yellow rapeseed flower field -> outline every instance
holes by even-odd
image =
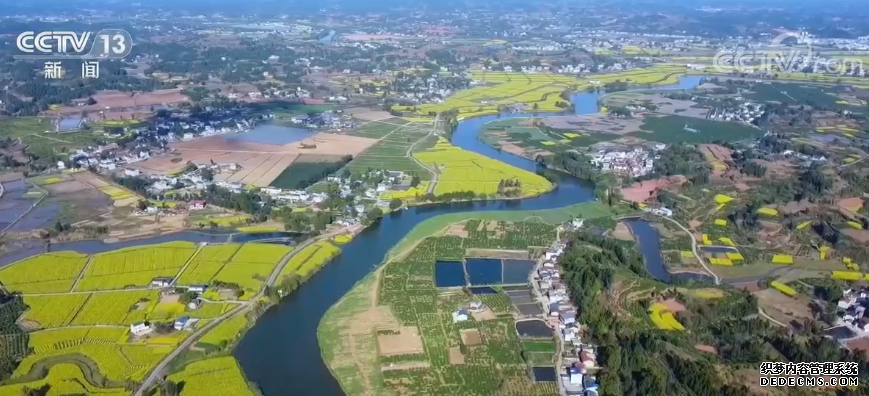
[[[170,375],[169,379],[177,383],[186,384],[179,395],[184,396],[212,395],[217,396],[251,396],[255,395],[250,389],[235,359],[231,355],[201,360],[189,364],[180,372]]]
[[[434,148],[414,154],[414,157],[431,169],[435,169],[439,172],[437,184],[434,190],[435,195],[457,192],[472,191],[477,194],[497,194],[500,180],[518,180],[521,185],[522,196],[533,196],[549,191],[553,184],[541,176],[486,157],[454,146],[441,137]]]

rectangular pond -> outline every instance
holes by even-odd
[[[502,264],[500,259],[482,258],[467,258],[465,265],[469,280],[471,285],[494,285],[502,283],[503,275],[503,271]]]
[[[290,143],[297,142],[314,135],[316,133],[309,130],[298,128],[294,128],[268,124],[264,124],[257,126],[249,131],[226,135],[227,139],[256,143],[278,145],[285,145]]]
[[[470,293],[476,295],[497,294],[496,290],[490,287],[475,287],[473,288],[469,288]]]
[[[532,372],[533,372],[534,380],[537,382],[555,382],[557,378],[557,373],[554,367],[533,367]]]
[[[435,283],[436,287],[457,287],[466,285],[464,267],[462,262],[456,261],[437,261],[435,264]]]
[[[529,276],[535,265],[535,262],[531,260],[511,260],[505,259],[503,262],[503,283],[508,284],[523,284],[528,282]]]

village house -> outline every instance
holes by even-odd
[[[207,203],[203,200],[192,200],[188,202],[188,210],[201,210],[205,208]]]
[[[157,287],[161,288],[170,286],[173,280],[173,278],[172,278],[163,277],[153,278],[150,284],[153,287]]]
[[[187,291],[192,292],[199,293],[203,293],[207,289],[207,285],[203,284],[192,284],[194,285],[190,285],[187,287]]]
[[[198,309],[201,304],[201,300],[197,299],[192,299],[187,305],[188,309],[193,310],[194,310]]]
[[[142,336],[149,334],[153,332],[153,328],[149,322],[138,322],[140,323],[130,324],[130,332],[137,337]]]
[[[469,314],[467,310],[465,309],[461,309],[456,311],[452,313],[453,323],[463,322],[468,320],[468,316]]]
[[[174,321],[174,326],[173,324],[174,329],[179,331],[184,329],[186,328],[189,321],[190,321],[190,317],[186,316],[182,316],[184,317],[180,317]]]

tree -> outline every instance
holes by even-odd
[[[399,208],[403,205],[403,203],[400,199],[396,198],[392,200],[391,200],[389,204],[389,208],[392,210],[395,210]]]
[[[141,211],[143,211],[147,209],[149,205],[148,201],[144,200],[139,200],[137,203],[137,208]]]
[[[166,381],[161,382],[159,387],[160,391],[160,396],[180,396],[180,391],[178,385],[174,381],[168,380],[164,380]]]
[[[210,168],[203,168],[201,171],[201,176],[204,180],[209,181],[213,181],[214,175],[214,171]]]
[[[413,187],[417,187],[420,183],[421,181],[419,177],[415,175],[414,175],[411,180],[410,186]]]
[[[378,207],[377,207],[370,209],[366,214],[366,215],[365,219],[368,224],[372,223],[378,219],[383,216],[383,210]]]

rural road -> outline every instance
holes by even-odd
[[[193,345],[202,335],[227,319],[235,315],[252,307],[264,294],[266,286],[272,286],[276,281],[281,272],[291,258],[306,247],[320,240],[345,232],[345,229],[339,229],[305,241],[296,246],[286,255],[282,259],[272,272],[263,286],[257,294],[241,304],[210,322],[205,326],[195,331],[182,342],[153,369],[142,383],[133,396],[144,396],[147,391],[159,380],[162,374],[174,358],[178,356],[181,352]]]
[[[406,151],[406,156],[411,159],[415,162],[421,167],[429,171],[432,175],[432,179],[429,184],[427,189],[426,194],[432,194],[437,183],[438,179],[439,171],[433,170],[429,168],[424,164],[412,155],[413,150],[417,144],[435,134],[439,123],[440,114],[438,114],[432,124],[432,128],[427,135],[413,143]]]
[[[764,318],[773,323],[782,327],[788,327],[788,325],[778,321],[767,314],[763,310],[761,307],[758,307],[758,313]]]
[[[662,216],[664,218],[675,224],[689,235],[691,241],[692,247],[692,251],[695,257],[704,269],[707,272],[713,277],[716,285],[719,285],[721,282],[720,278],[710,269],[699,254],[698,250],[697,243],[693,235],[688,229],[678,222],[668,217]]]

